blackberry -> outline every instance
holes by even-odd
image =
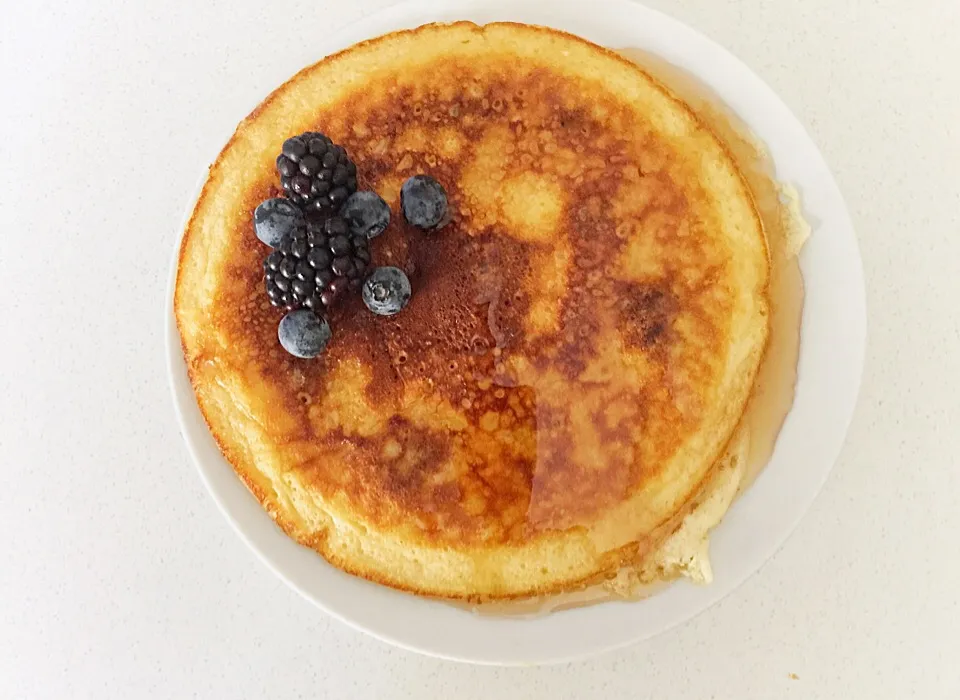
[[[335,215],[323,221],[308,221],[304,228],[295,230],[263,262],[267,295],[275,307],[291,310],[303,307],[322,313],[334,304],[338,297],[348,289],[356,291],[362,284],[370,263],[370,256],[367,237],[360,235],[351,235],[348,223],[341,217]]]
[[[349,196],[357,190],[356,166],[348,157],[343,147],[335,144],[324,134],[317,132],[308,132],[289,139],[283,144],[282,152],[277,158],[276,164],[286,196],[302,207],[307,213],[324,215],[336,212]]]

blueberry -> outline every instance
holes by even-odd
[[[307,359],[315,357],[324,350],[332,336],[329,324],[312,311],[307,309],[300,309],[289,313],[279,322],[278,335],[281,344],[286,351],[297,357]]]
[[[365,236],[368,240],[378,236],[388,227],[390,219],[390,209],[386,202],[374,192],[366,191],[359,191],[350,196],[346,201],[341,209],[340,215],[347,220],[352,234]]]
[[[426,229],[440,228],[445,222],[448,204],[447,196],[442,186],[432,177],[425,175],[416,175],[406,180],[401,187],[401,206],[405,219],[412,225]]]
[[[306,224],[302,211],[294,204],[288,200],[281,198],[275,198],[264,201],[256,209],[254,215],[255,232],[258,238],[267,245],[273,248],[277,248],[283,240],[293,235],[295,231],[303,230]]]
[[[363,301],[372,312],[379,315],[390,316],[397,314],[407,305],[412,292],[409,280],[404,272],[395,267],[381,267],[374,270],[363,285],[362,294]]]

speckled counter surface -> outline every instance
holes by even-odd
[[[845,450],[822,494],[789,542],[756,576],[714,608],[654,640],[588,662],[536,669],[476,669],[395,650],[322,615],[258,563],[211,503],[181,443],[169,399],[162,349],[162,310],[168,262],[184,206],[195,186],[198,169],[251,104],[286,77],[261,61],[293,32],[319,33],[389,4],[390,0],[348,3],[130,2],[105,0],[95,3],[39,2],[5,5],[0,30],[0,303],[3,314],[0,355],[0,698],[354,697],[398,698],[882,698],[935,700],[960,697],[960,594],[960,311],[960,3],[955,0],[807,0],[659,0],[648,2],[718,39],[767,80],[806,125],[834,170],[858,230],[868,286],[869,340],[863,389]]]

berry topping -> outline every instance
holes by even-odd
[[[259,240],[273,248],[277,248],[285,238],[290,237],[293,232],[305,229],[306,223],[303,213],[299,208],[287,199],[279,198],[275,198],[264,201],[256,209],[254,215],[255,232]]]
[[[386,316],[391,316],[397,314],[407,305],[412,293],[410,282],[405,273],[396,267],[381,267],[374,270],[367,279],[363,286],[362,297],[365,304],[375,314]]]
[[[334,255],[339,256],[348,254],[352,248],[352,244],[349,238],[344,235],[336,235],[329,239],[329,248]]]
[[[340,215],[346,219],[350,227],[351,234],[362,235],[369,239],[379,236],[388,226],[390,219],[390,209],[386,202],[375,192],[365,191],[359,191],[350,196],[341,208]]]
[[[370,257],[366,238],[357,236],[351,237],[347,235],[349,228],[345,220],[336,215],[322,222],[309,221],[303,229],[296,230],[287,238],[263,262],[267,295],[274,306],[290,310],[305,307],[320,313],[332,305],[345,289],[358,289],[369,265]]]
[[[320,354],[326,347],[332,336],[332,332],[328,323],[311,310],[301,309],[289,312],[280,322],[278,329],[278,338],[284,349],[292,355],[305,359],[313,358]]]
[[[286,196],[305,209],[308,213],[327,214],[335,212],[357,188],[356,167],[342,147],[335,144],[324,134],[317,132],[308,132],[289,139],[284,143],[276,164]]]
[[[446,222],[448,203],[447,196],[442,186],[432,177],[425,175],[416,175],[406,180],[401,187],[401,207],[405,218],[410,224],[425,229],[434,229],[442,227]]]

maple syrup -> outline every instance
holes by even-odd
[[[793,403],[797,373],[803,300],[803,281],[797,254],[809,234],[809,227],[800,214],[799,198],[794,188],[776,181],[774,163],[763,144],[754,136],[747,125],[702,81],[659,57],[639,48],[622,48],[617,53],[637,65],[689,106],[702,124],[718,138],[734,161],[750,190],[765,233],[770,261],[769,302],[769,334],[766,350],[756,377],[754,388],[737,431],[750,442],[739,488],[741,492],[752,483],[770,460],[781,428]],[[557,595],[478,605],[458,604],[479,614],[533,617],[556,611],[614,600],[638,600],[651,596],[670,584],[669,580],[631,586],[629,596],[616,592],[607,584],[599,584]]]
[[[809,234],[809,227],[800,214],[799,197],[793,188],[776,181],[774,164],[764,145],[753,135],[746,123],[727,106],[714,91],[693,75],[655,55],[639,48],[623,48],[616,52],[638,66],[688,105],[698,118],[722,143],[737,165],[751,192],[765,232],[770,259],[770,280],[768,289],[770,308],[768,343],[742,423],[749,432],[750,448],[741,490],[752,482],[771,458],[780,429],[793,403],[797,372],[803,299],[803,281],[799,264],[798,253]]]

